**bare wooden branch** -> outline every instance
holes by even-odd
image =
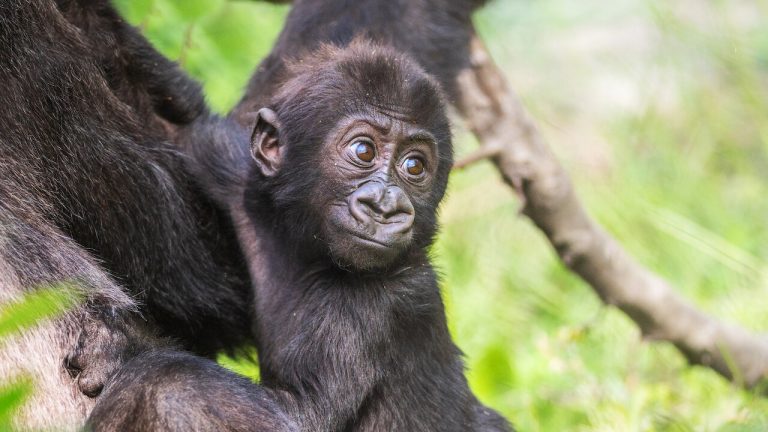
[[[492,158],[500,154],[503,149],[501,147],[492,145],[482,145],[480,148],[459,160],[455,162],[453,168],[456,169],[462,169],[470,165],[483,160]]]
[[[686,357],[690,363],[708,366],[737,384],[752,388],[768,377],[768,336],[753,334],[739,327],[721,322],[701,312],[674,292],[668,283],[640,265],[624,251],[620,245],[590,218],[576,196],[570,179],[546,144],[517,97],[509,88],[502,73],[494,63],[480,39],[475,37],[472,42],[471,67],[463,71],[458,78],[460,97],[457,107],[480,142],[482,149],[467,161],[472,162],[485,155],[493,160],[505,181],[525,197],[522,211],[542,230],[566,265],[590,285],[604,302],[616,306],[636,322],[645,338],[672,342]]]

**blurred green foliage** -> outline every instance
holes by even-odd
[[[161,52],[180,63],[192,76],[200,80],[203,85],[210,104],[215,109],[222,112],[234,105],[241,95],[245,83],[257,64],[269,51],[287,12],[287,7],[246,1],[206,0],[114,0],[115,4],[129,21],[138,26]]]
[[[61,283],[43,287],[24,296],[18,300],[0,306],[0,345],[11,339],[17,334],[34,326],[44,320],[53,318],[72,308],[81,298],[74,286],[68,283]],[[18,376],[13,382],[0,382],[0,430],[13,430],[12,424],[13,416],[34,391],[34,382],[28,377]]]
[[[722,1],[602,0],[498,0],[477,14],[478,26],[495,57],[504,68],[576,182],[579,191],[591,213],[642,263],[660,274],[705,311],[760,332],[768,329],[768,245],[766,185],[768,178],[768,2]],[[768,401],[733,386],[708,369],[688,367],[680,354],[668,344],[642,342],[635,325],[620,312],[602,305],[591,289],[564,269],[541,234],[526,219],[516,216],[520,204],[489,164],[480,164],[453,175],[441,216],[443,231],[433,252],[441,271],[452,333],[466,354],[470,383],[481,399],[513,420],[522,431],[664,431],[768,431]],[[235,104],[253,68],[269,50],[288,9],[258,2],[215,0],[115,0],[127,18],[139,27],[162,52],[179,62],[203,84],[211,104],[222,113]],[[224,365],[255,377],[259,370],[246,360],[221,359]],[[458,124],[457,133],[459,152],[468,151],[474,144]]]

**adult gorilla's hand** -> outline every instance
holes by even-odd
[[[65,366],[71,377],[76,380],[79,390],[88,397],[94,398],[100,395],[105,385],[123,363],[138,354],[159,343],[159,339],[147,335],[141,319],[135,312],[123,311],[116,311],[111,308],[95,314],[84,314],[82,320],[82,328],[77,344],[65,360]]]

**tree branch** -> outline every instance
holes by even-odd
[[[668,283],[633,260],[618,243],[590,218],[579,201],[567,174],[560,165],[490,56],[480,39],[474,36],[471,48],[471,66],[463,71],[458,78],[460,96],[457,107],[482,146],[471,158],[457,162],[456,166],[461,167],[485,157],[491,158],[506,182],[525,198],[522,211],[544,232],[564,263],[590,285],[604,302],[616,306],[636,322],[646,339],[670,341],[685,355],[690,363],[708,366],[737,384],[752,388],[768,377],[768,336],[753,334],[739,327],[723,323],[699,311],[674,292]]]

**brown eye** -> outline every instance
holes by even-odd
[[[354,152],[356,157],[360,160],[364,162],[369,163],[375,158],[375,149],[372,143],[365,141],[356,141],[352,144],[352,148]]]
[[[424,163],[421,158],[415,157],[407,157],[403,163],[403,167],[408,174],[414,176],[419,176],[424,173]]]

